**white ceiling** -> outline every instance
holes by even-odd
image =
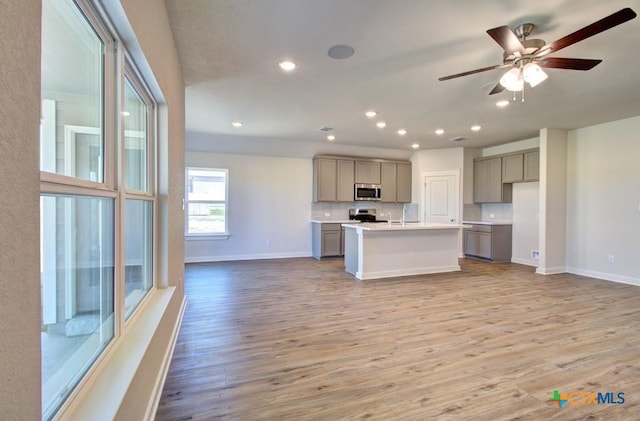
[[[506,70],[494,70],[448,81],[438,82],[438,77],[501,63],[503,50],[486,33],[487,28],[531,22],[537,26],[530,38],[541,38],[549,43],[627,6],[640,13],[640,0],[542,0],[537,2],[516,0],[209,0],[165,0],[186,82],[187,148],[231,151],[234,145],[298,145],[305,148],[327,145],[326,134],[318,129],[322,126],[333,127],[337,145],[399,149],[410,153],[412,143],[419,143],[421,149],[456,147],[484,147],[538,136],[539,130],[546,127],[570,129],[640,115],[640,53],[640,17],[557,52],[552,56],[603,59],[602,63],[589,71],[548,69],[549,79],[534,89],[526,89],[524,104],[519,98],[503,110],[494,105],[498,99],[513,99],[508,91],[490,97],[488,93]],[[329,58],[326,51],[335,44],[349,44],[356,50],[352,58],[341,60]],[[376,110],[388,126],[382,131],[363,115],[369,109]],[[288,75],[279,69],[278,61],[292,59],[299,67]],[[231,126],[232,120],[241,120],[245,125],[238,129]],[[476,123],[484,128],[475,134],[469,128]],[[468,139],[457,143],[448,140],[458,135]],[[395,132],[404,127],[409,133],[401,138]],[[436,127],[447,130],[441,137],[434,133]]]

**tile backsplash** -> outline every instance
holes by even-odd
[[[513,218],[512,203],[486,203],[484,204],[465,204],[463,210],[463,220],[470,221],[480,221],[503,220],[511,221]]]
[[[378,219],[383,219],[400,220],[402,217],[403,204],[391,203],[374,203],[370,202],[364,203],[359,203],[340,202],[336,203],[328,202],[313,202],[311,208],[311,219],[316,220],[348,220],[349,208],[361,208],[376,209]]]

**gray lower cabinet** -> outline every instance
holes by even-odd
[[[507,262],[511,261],[512,247],[512,225],[487,225],[475,224],[468,228],[464,229],[464,254],[469,257],[478,258],[496,262]]]
[[[340,256],[344,255],[344,229],[340,223],[326,223],[312,222],[312,256],[317,259],[324,257],[335,256]]]

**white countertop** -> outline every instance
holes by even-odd
[[[346,219],[342,220],[322,220],[312,219],[311,222],[314,223],[328,223],[326,224],[335,223],[343,224],[348,223],[359,223],[356,221]]]
[[[342,227],[359,229],[365,231],[397,231],[420,230],[431,230],[454,229],[458,229],[467,227],[469,226],[458,224],[444,224],[432,223],[410,222],[403,223],[399,222],[400,223],[359,223],[355,224],[347,223],[342,224]]]
[[[464,222],[463,220],[463,224],[486,225],[512,225],[512,221],[500,220],[470,221],[465,220]]]

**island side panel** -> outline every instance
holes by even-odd
[[[355,274],[358,279],[371,279],[422,274],[447,272],[460,270],[458,259],[459,251],[459,228],[450,229],[422,230],[380,231],[363,231],[363,236],[361,254],[361,269]]]
[[[358,236],[357,229],[352,227],[344,226],[343,224],[344,228],[345,242],[344,247],[344,257],[345,271],[355,276],[358,269],[358,257],[359,253],[358,242]]]

